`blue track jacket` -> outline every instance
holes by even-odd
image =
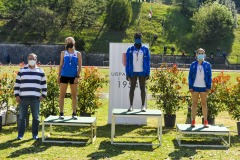
[[[211,89],[212,81],[212,77],[211,64],[209,62],[205,61],[203,61],[202,64],[204,72],[204,79],[206,86],[207,89]],[[198,62],[199,61],[194,61],[191,65],[190,67],[188,79],[189,87],[189,89],[193,89],[193,85],[195,81],[196,77]]]
[[[131,77],[133,76],[133,51],[137,50],[138,49],[134,46],[132,46],[128,48],[126,55],[126,69],[125,67],[126,72],[126,76]],[[146,77],[150,75],[150,56],[149,49],[147,47],[143,46],[140,48],[143,52],[143,72],[145,77],[146,75]]]

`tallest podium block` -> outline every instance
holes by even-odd
[[[129,81],[126,80],[125,65],[125,57],[124,55],[129,47],[133,45],[133,43],[110,43],[109,55],[110,65],[110,71],[109,76],[110,80],[109,99],[108,120],[108,123],[111,124],[112,118],[112,110],[115,109],[124,109],[127,111],[130,105],[129,96],[130,85]],[[139,125],[146,125],[147,121],[145,117],[129,117],[125,118],[121,117],[117,117],[116,120],[116,124],[120,124]],[[141,103],[141,95],[140,90],[138,82],[137,84],[134,95],[134,99],[133,103],[134,109],[141,109],[142,104]],[[150,45],[146,44],[142,44],[147,47]],[[147,98],[145,102],[147,108]]]

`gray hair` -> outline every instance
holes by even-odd
[[[28,56],[33,56],[35,60],[36,58],[37,60],[37,55],[33,53],[31,53],[27,56],[30,57]]]

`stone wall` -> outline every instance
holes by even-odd
[[[33,45],[17,44],[0,44],[0,62],[4,64],[8,64],[10,62],[13,64],[19,64],[22,60],[22,56],[26,64],[28,54],[33,53],[37,54],[38,58],[38,62],[39,61],[43,64],[49,64],[49,62],[54,63],[54,61],[56,65],[58,65],[60,61],[60,54],[63,49],[64,51],[64,45],[37,45],[31,44]],[[185,67],[188,68],[191,63],[195,60],[195,57],[191,56],[171,55],[151,55],[151,66],[154,67],[158,67],[163,63],[167,63],[168,65],[177,64],[181,67]],[[84,66],[109,66],[109,54],[103,54],[99,53],[91,54],[86,54],[85,52],[81,51],[82,55],[82,61]],[[240,65],[229,65],[229,63],[222,57],[218,57],[216,56],[212,59],[206,56],[206,60],[210,62],[212,65],[214,70],[215,69],[239,69]]]
[[[27,62],[27,58],[30,53],[35,53],[38,57],[38,61],[39,61],[43,64],[48,64],[51,60],[52,64],[55,60],[56,64],[59,64],[60,58],[60,54],[63,49],[64,49],[64,45],[34,45],[14,44],[0,44],[0,62],[4,64],[6,64],[10,62],[13,64],[19,64],[23,59],[25,63]]]

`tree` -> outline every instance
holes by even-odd
[[[237,26],[237,13],[236,4],[235,4],[237,1],[235,0],[236,1],[232,0],[209,0],[206,2],[214,2],[215,1],[219,3],[219,4],[223,4],[224,5],[228,8],[229,8],[229,9],[232,13],[234,20],[235,29]],[[240,2],[240,1],[238,0],[238,1],[239,4]]]
[[[122,30],[126,29],[130,22],[131,22],[132,14],[131,2],[130,2],[127,0],[109,0],[108,4],[107,5],[107,11],[106,22],[109,27],[116,30]]]
[[[75,34],[79,33],[86,27],[91,27],[95,22],[97,18],[101,15],[102,11],[99,7],[97,1],[87,0],[75,0],[73,5],[72,6],[68,15],[68,22],[72,30],[75,30]]]
[[[237,14],[236,5],[234,1],[232,0],[218,0],[219,3],[224,5],[229,8],[229,9],[232,13],[232,15],[234,19],[234,27],[237,28]]]
[[[33,32],[37,32],[41,34],[42,35],[44,39],[46,39],[47,33],[57,22],[55,20],[55,16],[54,12],[45,7],[33,7],[27,11],[23,17],[20,22],[20,27],[27,29],[27,31]]]
[[[0,2],[0,18],[3,18],[3,16],[2,16],[5,11],[6,11],[6,7],[4,6],[3,2]]]
[[[180,6],[182,13],[184,13],[184,14],[192,16],[193,12],[195,12],[196,8],[197,10],[199,0],[174,0],[174,4],[178,6]]]
[[[6,19],[16,20],[17,19],[22,15],[23,15],[24,9],[25,11],[25,6],[23,4],[21,0],[1,0],[0,5],[1,6],[2,3],[3,8],[0,7],[1,10],[1,15],[0,17]]]
[[[192,27],[195,38],[199,40],[199,42],[208,43],[212,44],[217,43],[222,40],[226,38],[229,35],[233,33],[234,24],[234,20],[231,12],[227,7],[216,2],[212,2],[214,3],[209,3],[202,5],[198,11],[193,15],[192,19],[193,23],[194,23]]]

